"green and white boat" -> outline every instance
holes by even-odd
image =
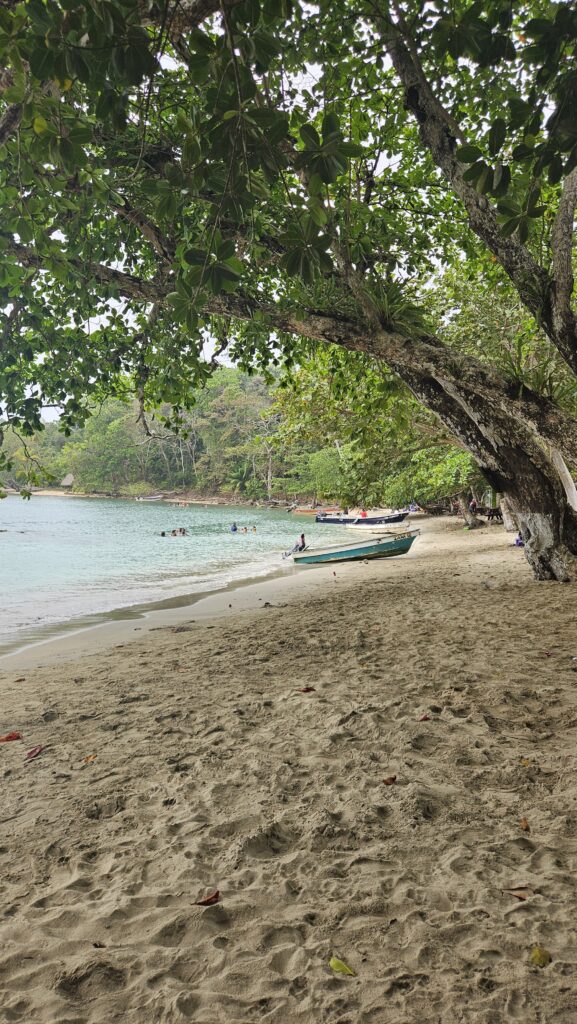
[[[381,534],[381,536],[352,540],[346,544],[333,545],[317,549],[309,548],[293,554],[293,562],[299,565],[372,559],[398,556],[407,553],[419,534],[418,530],[392,534]]]

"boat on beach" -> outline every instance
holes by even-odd
[[[352,539],[346,544],[328,546],[316,549],[312,548],[307,548],[303,551],[293,553],[293,560],[295,564],[312,564],[381,558],[398,556],[407,553],[419,534],[419,529],[400,533],[384,533],[379,536],[356,540]]]
[[[316,522],[334,525],[362,525],[371,526],[400,524],[406,519],[409,514],[408,510],[388,514],[368,515],[364,517],[360,516],[346,515],[342,513],[334,515],[334,514],[319,513],[316,517]]]
[[[164,495],[158,494],[159,495],[154,495],[139,497],[136,498],[136,501],[141,502],[150,502],[163,500]]]
[[[338,514],[338,508],[328,508],[320,510],[318,508],[306,507],[294,507],[286,510],[298,515],[312,515],[317,516],[321,514]]]

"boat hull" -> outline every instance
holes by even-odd
[[[316,521],[323,524],[340,525],[362,525],[371,526],[401,524],[409,514],[408,510],[390,515],[382,516],[376,516],[358,517],[348,516],[326,515],[320,514],[316,516]]]
[[[373,538],[364,542],[359,541],[324,549],[312,550],[307,550],[293,555],[294,564],[315,564],[394,557],[407,553],[418,536],[418,532],[404,534],[400,536]]]

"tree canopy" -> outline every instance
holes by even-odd
[[[332,344],[387,365],[475,458],[493,487],[506,495],[526,540],[527,554],[538,576],[567,579],[577,547],[577,523],[549,450],[577,463],[577,423],[569,406],[535,380],[520,379],[516,368],[478,347],[473,316],[470,345],[454,345],[429,290],[443,288],[443,268],[465,266],[488,289],[507,286],[572,375],[577,371],[577,330],[573,308],[573,220],[577,201],[576,8],[550,2],[377,0],[299,3],[288,0],[59,0],[7,1],[0,9],[0,50],[4,58],[0,151],[2,335],[0,398],[7,419],[26,433],[39,427],[42,404],[60,405],[66,430],[85,421],[92,401],[134,390],[145,424],[147,409],[169,403],[175,425],[224,352],[243,369],[301,362],[320,344]]]

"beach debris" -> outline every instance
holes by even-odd
[[[526,817],[522,817],[519,822],[519,825],[522,830],[526,832],[530,832],[530,825],[528,820]]]
[[[534,946],[531,951],[530,956],[530,963],[538,967],[543,968],[549,965],[552,961],[552,957],[550,953],[546,948],[539,946]]]
[[[174,806],[176,803],[176,798],[165,798],[163,801],[163,806],[167,807]]]
[[[298,692],[303,693],[307,693],[316,692],[315,687],[307,686],[306,687],[300,688],[299,687]]]
[[[418,720],[419,722],[430,721],[430,717],[429,715],[425,713],[426,714],[421,715]]]
[[[509,889],[503,889],[502,892],[512,896],[518,900],[525,901],[535,895],[535,891],[528,886],[519,886],[521,887]]]
[[[348,965],[338,958],[333,956],[329,962],[329,967],[335,972],[343,974],[350,976],[356,976],[356,972],[349,967]]]
[[[397,777],[396,775],[391,775],[383,780],[383,784],[389,786],[395,784]]]
[[[40,745],[33,747],[30,751],[28,751],[25,756],[25,760],[28,761],[32,760],[39,756],[39,754],[43,751],[44,747]]]
[[[545,657],[550,657],[552,656],[552,652],[550,651],[544,651],[540,653]]]
[[[5,743],[13,741],[20,740],[23,738],[21,733],[17,731],[13,731],[0,737],[0,743]]]
[[[528,767],[531,766],[531,760],[528,758],[522,758],[520,761],[520,765],[524,767]]]
[[[93,947],[97,949],[101,949],[106,948],[106,944],[102,942],[98,941],[92,943]]]
[[[83,758],[83,763],[85,764],[89,764],[94,762],[97,757],[97,753],[93,753]]]
[[[26,681],[26,677],[18,677],[15,681],[15,683],[18,683]]]
[[[206,907],[214,905],[220,901],[220,894],[219,890],[214,890],[207,896],[201,900],[195,901],[194,905]]]

